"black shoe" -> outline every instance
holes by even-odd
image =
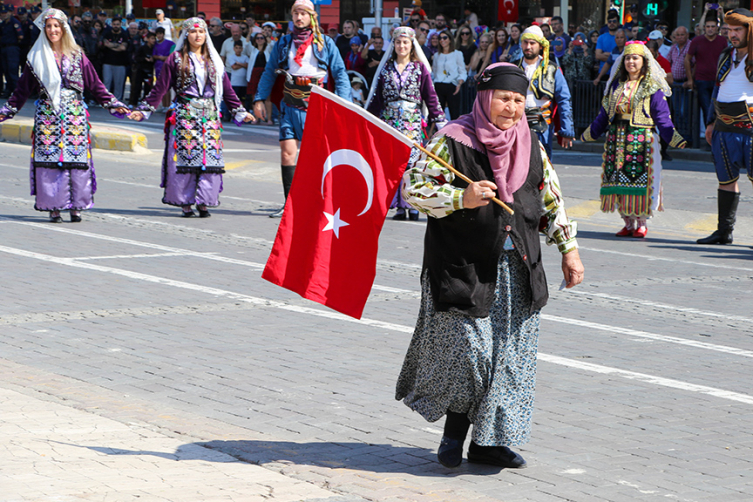
[[[729,244],[733,243],[733,237],[731,231],[723,230],[716,230],[709,236],[705,238],[699,239],[696,242],[699,244]]]
[[[60,215],[54,216],[51,215],[50,218],[50,222],[55,223],[63,223],[63,219]]]
[[[740,195],[739,193],[721,190],[718,190],[718,222],[717,229],[708,237],[696,240],[697,244],[731,244],[733,240],[732,234],[736,220],[736,212],[738,207]]]
[[[458,440],[443,436],[437,454],[439,462],[444,466],[450,468],[458,467],[462,462],[462,455],[463,443]]]
[[[199,208],[197,208],[199,212],[199,217],[202,218],[206,218],[211,217],[211,216],[210,212],[206,209],[203,210]]]
[[[472,441],[469,447],[467,458],[469,462],[498,466],[506,468],[525,468],[527,464],[523,457],[517,453],[504,446],[480,446]]]
[[[411,210],[409,213],[409,219],[412,221],[419,221],[419,212],[415,210]]]
[[[188,211],[183,211],[182,213],[182,217],[184,218],[188,218],[196,216],[192,209]]]
[[[283,216],[284,212],[284,207],[283,207],[268,216],[271,218],[280,218]]]
[[[406,215],[405,210],[400,209],[393,217],[392,219],[398,221],[403,221],[407,219]]]
[[[70,217],[70,221],[73,222],[77,223],[82,221],[82,219],[80,215],[71,214]]]

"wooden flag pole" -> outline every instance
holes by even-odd
[[[423,147],[419,143],[414,143],[414,146],[452,172],[458,177],[468,183],[473,183],[473,181],[446,162],[442,159]],[[500,206],[507,211],[511,215],[515,214],[513,210],[503,202],[495,197],[492,197],[491,200]]]

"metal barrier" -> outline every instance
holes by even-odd
[[[677,130],[693,148],[699,148],[701,136],[700,121],[700,110],[696,91],[692,89],[685,89],[680,83],[672,85],[672,95],[668,99],[674,125]],[[592,81],[580,80],[575,82],[575,88],[571,89],[574,125],[578,136],[590,125],[599,113],[606,83],[601,81],[596,87]]]

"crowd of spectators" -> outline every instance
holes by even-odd
[[[606,24],[596,31],[570,25],[566,27],[557,15],[539,27],[550,42],[551,55],[561,69],[572,92],[578,83],[589,81],[596,85],[607,80],[611,66],[630,40],[646,41],[667,73],[669,82],[696,91],[702,114],[710,107],[717,57],[727,45],[724,26],[719,23],[718,13],[707,4],[701,21],[692,28],[677,26],[670,32],[670,26],[663,21],[650,26],[639,23],[635,4],[627,8],[633,19],[622,24],[617,10],[609,10]],[[429,18],[423,9],[417,9],[403,23],[413,28],[420,46],[433,68],[433,81],[442,106],[448,108],[451,119],[469,111],[475,92],[475,79],[489,63],[516,62],[522,58],[520,37],[525,25],[500,23],[485,27],[476,14],[466,8],[464,19],[454,20],[440,12]],[[74,37],[94,65],[107,88],[119,99],[125,99],[126,81],[130,81],[129,103],[135,104],[147,94],[179,35],[162,10],[156,10],[156,19],[137,21],[132,14],[123,19],[88,10],[70,18]],[[276,40],[287,30],[288,26],[267,22],[259,25],[252,14],[244,20],[227,23],[218,18],[208,19],[211,40],[225,62],[225,69],[241,97],[253,95],[259,75]],[[357,20],[346,20],[340,26],[330,25],[325,33],[334,39],[359,95],[370,86],[391,34],[385,34],[376,26],[367,35]],[[3,64],[2,97],[13,91],[25,53],[40,33],[32,23],[42,9],[2,7],[0,14],[0,36],[4,37],[0,54]],[[686,116],[690,107],[688,93],[676,92],[671,99],[676,122]]]

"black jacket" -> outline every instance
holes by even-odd
[[[542,264],[539,231],[543,208],[540,197],[543,186],[543,164],[536,135],[532,135],[531,159],[528,177],[522,187],[513,194],[512,216],[494,202],[478,208],[458,210],[443,218],[429,218],[425,238],[424,270],[428,272],[433,301],[437,310],[459,312],[476,317],[487,317],[494,302],[498,263],[506,237],[510,235],[517,251],[528,267],[531,298],[530,312],[543,308],[548,299],[546,280]],[[474,181],[495,180],[487,155],[447,138],[453,166]],[[468,184],[456,177],[452,185],[464,189]]]

